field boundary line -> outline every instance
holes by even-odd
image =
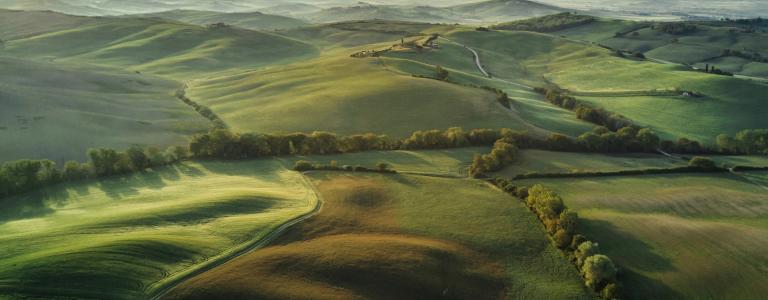
[[[192,278],[203,273],[225,264],[244,255],[268,246],[290,228],[317,215],[322,209],[324,201],[321,194],[304,173],[299,172],[301,179],[310,192],[314,194],[316,200],[315,207],[310,211],[294,218],[284,223],[263,237],[257,240],[252,244],[230,255],[218,258],[205,265],[200,265],[196,268],[170,282],[164,287],[159,288],[155,294],[147,299],[159,300],[175,288]]]

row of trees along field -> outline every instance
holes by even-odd
[[[706,147],[699,142],[682,137],[675,141],[660,140],[658,136],[651,129],[638,126],[624,116],[607,111],[602,108],[595,108],[580,102],[574,97],[569,95],[557,88],[536,88],[536,92],[542,93],[550,103],[576,112],[577,118],[600,126],[590,133],[586,133],[578,138],[579,143],[587,147],[583,150],[598,152],[648,152],[659,148],[669,152],[697,154],[714,153],[726,153],[730,154],[745,153],[737,148],[729,148],[721,147],[717,149]]]
[[[144,149],[136,145],[123,152],[105,148],[91,149],[87,152],[90,161],[85,164],[74,161],[67,161],[60,170],[55,163],[49,160],[22,160],[7,162],[0,166],[0,197],[5,197],[29,191],[59,182],[101,177],[140,171],[150,168],[178,162],[188,156],[186,148],[178,146],[169,147],[165,152],[155,148]]]
[[[676,143],[661,141],[650,129],[633,126],[624,127],[615,132],[601,126],[574,139],[560,134],[552,134],[544,139],[533,136],[524,131],[505,129],[478,129],[466,130],[457,127],[444,130],[417,131],[405,139],[394,139],[385,135],[367,134],[340,136],[328,132],[298,133],[281,135],[263,134],[238,134],[225,129],[214,129],[207,133],[194,135],[188,147],[174,146],[164,151],[154,148],[132,147],[125,151],[104,148],[88,150],[89,163],[68,162],[59,170],[51,160],[23,160],[4,163],[0,168],[0,197],[16,194],[58,182],[115,175],[145,170],[149,168],[174,163],[186,158],[243,159],[287,155],[334,154],[381,150],[421,150],[455,148],[473,146],[493,146],[491,153],[475,157],[470,171],[475,175],[497,170],[513,161],[518,149],[539,149],[576,152],[651,152],[660,147],[665,150],[693,154],[705,153],[712,150],[703,147],[697,142],[682,138]],[[768,130],[751,130],[741,132],[733,138],[721,135],[717,143],[725,150],[736,153],[765,153],[768,148]]]
[[[586,285],[605,299],[618,299],[620,295],[619,282],[617,278],[619,270],[609,257],[600,253],[597,243],[589,240],[583,235],[578,233],[579,218],[577,213],[568,210],[561,197],[551,190],[541,185],[535,185],[530,188],[522,186],[515,186],[511,180],[503,178],[496,178],[489,181],[493,184],[510,194],[524,200],[526,204],[542,223],[555,246],[563,251],[570,259],[581,273]]]
[[[717,137],[716,142],[721,151],[750,154],[759,154],[768,155],[768,129],[751,129],[749,130],[744,130],[739,132],[733,137],[726,134],[722,134]]]

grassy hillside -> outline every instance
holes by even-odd
[[[598,21],[583,25],[558,31],[555,34],[602,44],[613,48],[643,53],[648,57],[661,60],[692,65],[704,69],[706,65],[713,66],[726,71],[749,76],[768,76],[768,63],[762,62],[762,57],[768,56],[765,31],[768,23],[740,24],[733,22],[716,21],[704,22],[687,22],[688,25],[695,26],[695,30],[686,33],[672,34],[658,29],[659,23],[649,22],[636,22],[605,19],[599,19]],[[759,54],[759,60],[747,59],[733,55],[723,55],[726,49],[736,50],[748,55]]]
[[[622,280],[632,298],[678,299],[683,298],[726,298],[759,299],[767,290],[762,283],[767,280],[768,257],[764,250],[768,245],[768,225],[765,221],[768,210],[768,198],[764,189],[740,177],[732,175],[665,175],[605,178],[534,180],[522,182],[527,184],[542,183],[553,188],[562,195],[569,207],[576,209],[583,220],[583,231],[600,243],[600,248],[625,269]],[[765,176],[764,172],[751,175],[756,177]]]
[[[44,189],[27,195],[3,199],[0,220],[0,285],[0,297],[62,297],[128,299],[144,298],[150,291],[201,264],[246,246],[288,220],[312,210],[315,206],[316,197],[307,187],[299,174],[287,170],[277,161],[264,160],[250,162],[228,163],[212,162],[183,164],[125,178],[106,179],[101,181],[76,183]]]
[[[401,151],[375,151],[334,155],[323,155],[301,156],[279,159],[287,165],[292,165],[299,160],[305,160],[317,164],[329,164],[335,160],[338,166],[349,165],[354,166],[358,165],[368,167],[374,167],[377,163],[382,162],[387,163],[391,168],[400,172],[407,172],[439,174],[458,176],[467,176],[467,170],[475,154],[489,152],[489,148],[483,147],[470,147],[466,148],[439,150]]]
[[[344,134],[367,132],[381,133],[399,137],[408,135],[416,130],[460,126],[465,128],[508,127],[518,127],[510,117],[510,113],[495,100],[495,94],[484,90],[460,86],[429,79],[421,79],[389,71],[376,59],[357,59],[347,56],[354,51],[337,51],[310,61],[205,80],[191,82],[189,97],[213,109],[228,125],[239,131],[286,132],[323,130]]]
[[[535,132],[552,131],[575,136],[592,129],[593,125],[579,120],[571,112],[547,103],[542,96],[513,82],[530,83],[528,76],[518,77],[514,74],[501,80],[487,78],[480,72],[475,63],[472,53],[461,45],[451,41],[439,40],[439,48],[419,51],[411,50],[401,50],[388,52],[384,56],[391,59],[384,59],[383,62],[389,67],[407,74],[414,74],[424,76],[433,77],[435,73],[435,66],[439,65],[450,72],[448,80],[457,83],[478,86],[487,86],[500,89],[509,95],[511,99],[511,120],[518,124],[514,127],[528,129]],[[481,60],[487,68],[489,60],[488,51],[484,51]],[[494,68],[502,64],[493,64]],[[503,56],[509,60],[508,56]]]
[[[764,84],[753,81],[690,71],[680,66],[617,57],[612,51],[598,47],[544,34],[508,31],[481,32],[461,31],[449,35],[453,39],[477,49],[488,71],[501,78],[521,81],[527,78],[531,85],[541,84],[541,76],[575,93],[582,100],[626,116],[641,125],[650,127],[669,140],[684,136],[712,143],[717,135],[723,133],[733,133],[746,128],[762,128],[768,126],[763,117],[768,107],[762,104],[760,96],[767,88]],[[653,95],[659,91],[669,91],[674,89],[700,92],[704,97],[664,96]],[[692,115],[698,116],[693,119],[686,117]]]
[[[524,150],[519,152],[519,158],[512,164],[501,171],[494,173],[494,175],[512,178],[517,175],[529,173],[560,173],[583,172],[609,172],[625,170],[656,168],[665,168],[680,167],[688,165],[685,161],[654,154],[609,154],[587,153],[556,152],[540,150]]]
[[[472,21],[483,23],[492,23],[508,21],[546,15],[562,12],[563,9],[533,1],[521,0],[492,0],[488,1],[459,5],[450,8],[450,10],[463,15]]]
[[[59,63],[35,62],[0,57],[0,97],[4,106],[0,113],[0,140],[5,141],[4,146],[0,148],[0,161],[47,158],[61,163],[69,159],[84,160],[86,149],[94,147],[109,147],[123,149],[135,144],[159,147],[186,143],[185,135],[209,129],[210,123],[173,96],[175,90],[181,87],[178,83],[152,76],[118,70]]]
[[[201,74],[231,70],[256,68],[272,64],[287,62],[316,54],[316,49],[306,44],[271,34],[235,28],[219,28],[205,27],[148,19],[102,18],[86,25],[8,42],[0,52],[0,56],[13,56],[34,59],[52,59],[76,63],[89,63],[124,68],[131,71],[139,71],[187,79]]]
[[[179,10],[173,10],[150,14],[134,15],[136,17],[143,17],[164,19],[177,21],[204,26],[216,23],[222,23],[253,30],[269,30],[294,28],[309,25],[305,22],[297,19],[283,16],[266,14],[260,12],[226,13],[211,11]]]
[[[301,17],[313,23],[330,23],[343,21],[364,20],[375,20],[412,21],[442,23],[455,23],[463,17],[452,13],[450,10],[427,6],[406,6],[384,5],[375,5],[360,3],[358,5],[333,7],[309,14],[303,15]]]
[[[568,298],[587,298],[575,271],[546,240],[539,224],[522,204],[477,181],[394,175],[372,175],[352,176],[343,174],[315,173],[311,176],[324,198],[324,208],[318,216],[294,228],[278,241],[278,245],[251,253],[224,266],[190,280],[171,293],[169,299],[202,299],[215,295],[219,297],[276,298],[307,298],[313,295],[348,298],[370,297],[379,298],[415,298],[488,299],[501,297],[537,299]]]
[[[288,30],[283,30],[279,31],[280,34],[327,48],[354,47],[385,42],[393,44],[399,42],[402,38],[423,35],[428,33],[441,32],[445,32],[457,27],[453,25],[445,25],[399,21],[376,20],[357,21],[341,22],[311,26]]]
[[[72,28],[86,24],[95,20],[90,18],[68,15],[47,11],[20,11],[0,9],[0,39],[5,41],[50,32]]]

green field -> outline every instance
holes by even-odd
[[[231,128],[239,131],[286,132],[323,130],[343,134],[371,132],[400,137],[410,135],[414,130],[440,129],[459,126],[466,129],[485,128],[517,127],[509,112],[495,101],[495,94],[484,90],[456,85],[429,79],[420,79],[402,74],[390,72],[375,59],[351,59],[348,51],[335,51],[313,60],[284,66],[274,66],[266,69],[193,82],[190,86],[189,97],[213,109]]]
[[[453,299],[482,298],[543,299],[588,298],[575,271],[546,238],[538,221],[520,202],[478,181],[403,175],[357,175],[334,173],[314,172],[309,175],[324,197],[324,207],[319,215],[289,232],[274,246],[248,254],[223,267],[190,280],[169,295],[170,299],[188,298],[201,299],[212,296],[262,298],[306,298],[306,292],[329,297],[443,297]]]
[[[186,135],[209,129],[209,122],[183,103],[174,97],[175,90],[181,87],[178,83],[153,76],[137,74],[120,70],[60,63],[36,62],[24,60],[0,58],[0,95],[3,107],[0,111],[0,140],[6,141],[0,149],[0,161],[23,159],[49,159],[62,163],[67,160],[84,160],[87,148],[104,147],[123,149],[135,144],[163,148],[170,145],[186,144]]]
[[[758,299],[766,292],[766,287],[760,283],[767,281],[768,259],[764,250],[768,245],[768,198],[764,189],[750,181],[735,175],[692,175],[639,176],[604,178],[533,180],[520,182],[524,184],[540,183],[553,188],[562,195],[569,207],[576,209],[582,218],[584,232],[599,242],[602,249],[625,270],[621,278],[631,298],[677,299],[681,298]],[[750,175],[765,181],[765,172],[757,172]]]
[[[257,240],[288,220],[311,211],[315,207],[317,199],[300,174],[285,169],[281,163],[272,160],[233,163],[213,162],[186,163],[124,178],[117,178],[52,187],[18,197],[5,198],[0,203],[0,297],[22,298],[27,297],[41,298],[58,297],[126,299],[144,298],[162,285],[202,264],[242,248]]]
[[[556,152],[540,150],[522,150],[514,163],[508,166],[503,170],[493,174],[497,176],[512,178],[517,175],[532,173],[561,173],[584,172],[611,172],[625,170],[637,170],[653,168],[668,168],[686,166],[686,162],[679,159],[669,158],[661,155],[640,153],[636,154],[610,154],[588,153]]]
[[[211,28],[153,19],[121,18],[101,18],[84,25],[9,41],[0,52],[0,56],[11,56],[42,60],[50,60],[103,65],[124,68],[128,70],[152,73],[186,80],[199,77],[203,74],[257,68],[272,64],[283,63],[317,55],[317,49],[304,43],[273,34],[236,28]]]
[[[233,13],[226,13],[211,11],[181,10],[172,10],[163,12],[137,15],[128,15],[132,17],[155,18],[178,21],[193,24],[206,26],[211,24],[220,23],[224,23],[228,25],[240,27],[253,30],[264,30],[287,29],[300,27],[310,25],[302,20],[282,16],[266,14],[259,12]]]
[[[358,165],[366,167],[374,167],[377,163],[382,162],[386,163],[394,170],[401,172],[407,172],[463,176],[467,176],[467,169],[471,163],[475,154],[490,152],[490,148],[484,147],[471,147],[458,149],[438,150],[400,151],[373,151],[367,152],[332,155],[323,155],[301,156],[282,158],[278,158],[287,165],[291,165],[299,160],[305,160],[317,164],[329,164],[334,160],[338,166],[349,165],[354,166]]]

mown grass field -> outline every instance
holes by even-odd
[[[768,198],[764,189],[748,180],[731,174],[713,175],[678,175],[616,177],[610,178],[557,179],[521,181],[521,184],[541,183],[554,189],[563,196],[568,206],[577,210],[583,220],[583,231],[600,243],[600,248],[623,268],[622,280],[631,298],[677,299],[681,298],[758,299],[767,291],[764,283],[768,278],[768,257],[764,250],[768,245],[768,224],[765,220],[768,213]],[[749,175],[765,179],[765,172],[756,172]]]
[[[137,299],[146,297],[164,284],[202,264],[247,246],[285,222],[314,209],[317,199],[300,174],[288,170],[279,162],[270,159],[247,162],[209,162],[187,163],[125,178],[106,179],[94,182],[89,181],[42,189],[36,192],[0,200],[0,297]]]
[[[324,198],[324,207],[319,215],[297,226],[278,241],[278,245],[248,254],[222,267],[196,277],[180,286],[169,295],[169,299],[204,299],[208,297],[293,298],[357,298],[361,297],[478,299],[499,297],[535,299],[588,298],[576,272],[546,238],[540,224],[520,202],[478,181],[403,175],[366,175],[314,172],[309,174]]]
[[[50,159],[61,163],[74,159],[84,162],[87,148],[108,147],[123,149],[135,144],[163,148],[167,146],[186,144],[186,135],[209,129],[209,122],[175,97],[173,92],[181,86],[176,82],[152,76],[112,69],[69,64],[41,62],[4,58],[0,58],[0,101],[3,107],[0,111],[0,139],[5,143],[0,149],[0,162],[19,159]]]
[[[562,173],[585,172],[611,172],[625,170],[635,170],[655,168],[668,168],[686,166],[686,161],[667,157],[661,155],[640,153],[620,154],[581,153],[565,152],[556,152],[540,150],[521,150],[515,162],[501,171],[493,173],[494,175],[511,178],[517,175],[531,173]]]

